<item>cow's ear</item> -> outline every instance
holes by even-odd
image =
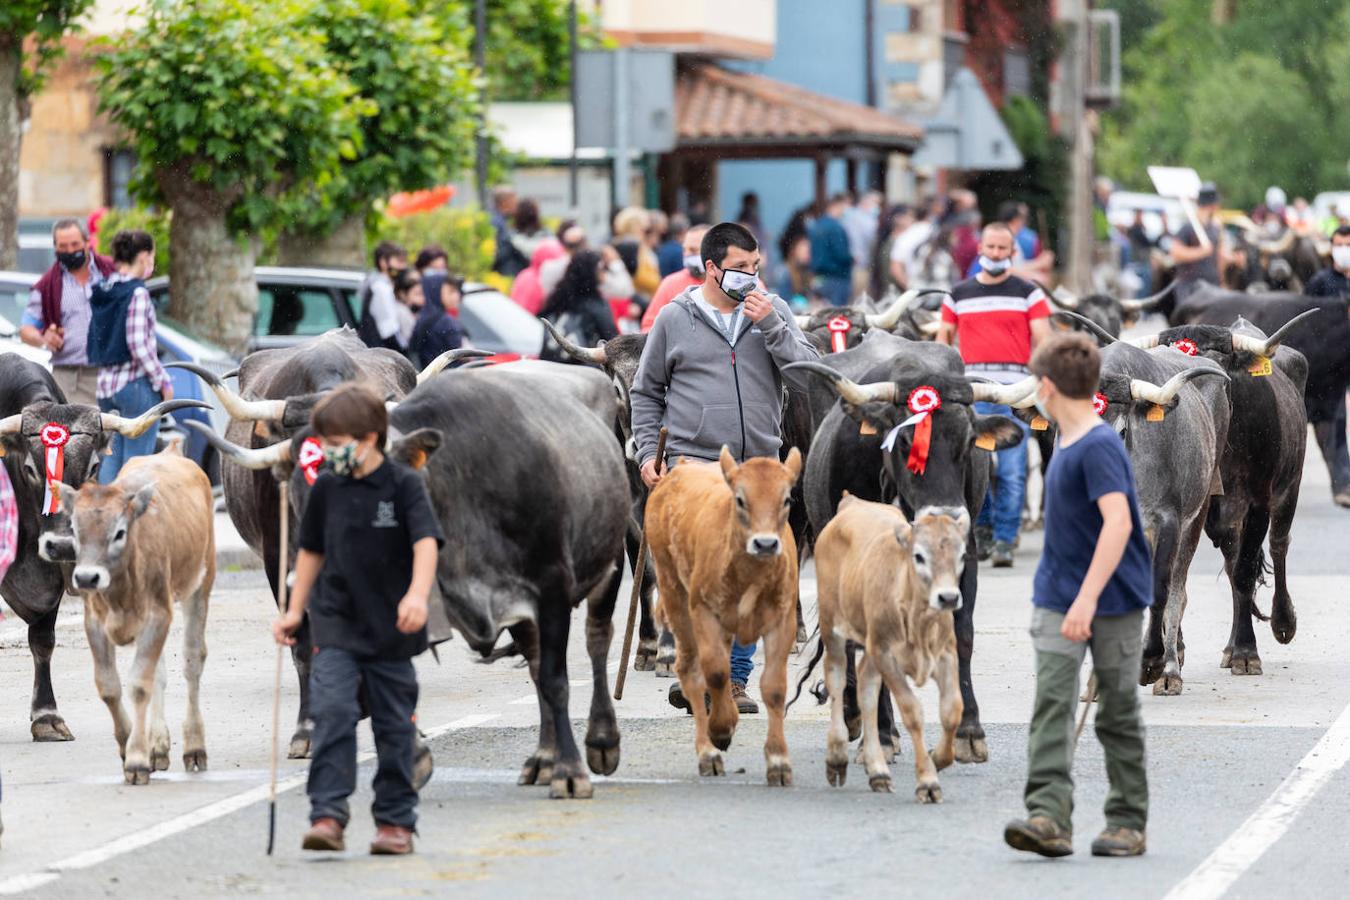
[[[133,521],[145,513],[149,508],[154,498],[156,490],[156,482],[149,482],[136,491],[128,503],[129,521]]]
[[[25,440],[20,432],[0,434],[0,459],[11,453],[21,455],[25,449]]]
[[[725,480],[730,485],[739,467],[735,461],[727,446],[723,445],[719,458],[719,463]]]
[[[438,430],[429,428],[422,428],[406,434],[394,443],[388,453],[390,458],[415,470],[420,470],[426,465],[431,455],[441,446],[443,439],[442,433]]]
[[[894,403],[887,401],[870,401],[860,406],[844,401],[842,407],[845,414],[858,423],[861,434],[883,434],[900,422],[899,409]]]
[[[911,526],[906,522],[898,522],[895,526],[893,532],[896,540],[901,549],[907,551],[910,549]]]
[[[790,450],[784,464],[795,485],[800,476],[803,465],[802,455],[798,447],[793,446]]]
[[[1023,440],[1024,434],[1020,426],[1011,418],[1001,415],[976,415],[973,426],[975,441],[983,439],[986,443],[992,439],[995,450],[1004,450],[1018,445]]]

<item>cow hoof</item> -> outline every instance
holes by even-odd
[[[973,764],[984,763],[988,761],[988,751],[985,736],[962,735],[959,731],[955,741],[955,761],[965,764]]]
[[[937,804],[942,802],[942,794],[940,786],[935,783],[931,784],[919,784],[915,790],[915,798],[917,803],[922,804]]]
[[[826,765],[827,782],[832,786],[837,787],[843,787],[846,781],[848,766],[848,761],[846,757],[843,761],[831,761],[827,760]]]
[[[658,656],[654,665],[654,671],[657,678],[672,678],[676,677],[673,658],[666,660]]]
[[[550,781],[550,799],[591,799],[593,795],[593,787],[588,776],[584,773],[568,775],[559,774]]]
[[[1235,676],[1248,675],[1262,675],[1262,663],[1256,650],[1249,653],[1241,652],[1233,655],[1230,668],[1231,674]]]
[[[208,767],[207,762],[207,753],[204,748],[185,752],[182,757],[185,770],[189,772],[199,772],[206,771]]]
[[[1345,508],[1350,508],[1350,489],[1346,489],[1333,494],[1333,500],[1336,505]]]
[[[620,759],[620,747],[616,741],[613,746],[596,746],[587,742],[586,750],[587,758],[587,764],[591,772],[600,775],[611,775],[617,770]]]
[[[935,750],[930,749],[928,753],[930,760],[939,772],[951,766],[955,759],[954,752],[950,751],[944,755]]]
[[[150,779],[150,770],[148,766],[137,765],[124,767],[124,777],[127,785],[145,785],[149,783]]]
[[[735,730],[734,727],[724,730],[715,730],[710,727],[709,732],[709,738],[711,742],[719,751],[727,751],[731,745]]]
[[[861,713],[854,711],[850,716],[850,712],[847,708],[845,711],[845,723],[848,733],[848,739],[849,743],[856,741],[860,738],[862,729],[861,724]]]
[[[1143,659],[1141,664],[1140,685],[1145,686],[1156,683],[1162,677],[1164,669],[1164,659],[1161,657],[1147,657]]]
[[[1297,619],[1291,609],[1287,617],[1277,614],[1273,614],[1271,620],[1272,632],[1276,640],[1282,644],[1289,644],[1295,636],[1297,624]]]
[[[430,780],[434,772],[434,758],[428,746],[422,742],[419,736],[414,752],[413,775],[413,783],[415,790],[421,791]]]
[[[289,759],[308,759],[311,755],[311,743],[309,733],[304,734],[297,734],[293,736],[290,742],[287,754]]]
[[[1165,674],[1153,684],[1153,691],[1154,695],[1165,696],[1179,696],[1182,692],[1183,684],[1183,680],[1179,674],[1173,675]]]
[[[715,751],[700,755],[699,762],[699,774],[703,777],[725,776],[725,771],[723,759],[720,753]]]
[[[1232,652],[1231,646],[1223,651],[1221,657],[1220,668],[1231,668]]]
[[[653,638],[640,641],[635,653],[633,665],[634,671],[652,671],[656,668],[658,651],[657,643]]]
[[[170,768],[169,752],[167,747],[162,749],[157,748],[153,748],[150,755],[150,766],[153,771],[166,771]]]
[[[897,736],[893,734],[886,734],[881,737],[880,741],[883,753],[883,757],[888,764],[894,763],[900,754],[900,744]]]
[[[33,742],[57,742],[74,740],[74,736],[66,725],[62,717],[56,714],[44,714],[31,722],[31,731]]]
[[[873,792],[882,793],[893,793],[893,784],[892,779],[889,773],[874,774],[869,776],[869,787]]]
[[[793,776],[791,764],[785,761],[769,764],[767,768],[767,782],[769,787],[791,787],[793,782]]]
[[[554,765],[554,760],[541,754],[537,753],[527,759],[522,767],[521,773],[518,779],[518,785],[525,786],[551,782]]]

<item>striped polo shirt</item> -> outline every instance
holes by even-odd
[[[984,284],[974,277],[956,284],[942,306],[942,322],[955,326],[961,355],[968,369],[1004,383],[1011,383],[1025,376],[1031,353],[1031,320],[1049,317],[1050,309],[1044,292],[1033,283],[1014,275],[994,284]]]

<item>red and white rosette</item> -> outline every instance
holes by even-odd
[[[1094,394],[1092,402],[1094,411],[1099,417],[1105,413],[1109,405],[1107,398],[1104,394],[1099,392]]]
[[[298,453],[297,461],[308,485],[313,485],[317,478],[319,468],[325,459],[320,442],[314,437],[309,437],[303,441]]]
[[[45,449],[45,486],[42,510],[42,515],[54,515],[60,511],[59,495],[53,485],[62,480],[64,465],[64,447],[70,439],[70,432],[67,427],[58,423],[52,422],[42,427],[39,437]]]
[[[907,468],[916,475],[921,475],[925,472],[932,436],[932,413],[941,408],[941,396],[935,387],[923,385],[913,389],[908,398],[908,407],[914,415],[915,433],[907,463]]]
[[[826,328],[830,332],[832,352],[839,353],[847,349],[847,334],[853,328],[851,323],[845,316],[835,316],[827,321]]]
[[[1189,339],[1182,338],[1171,344],[1173,348],[1189,356],[1196,356],[1198,353],[1198,347],[1195,342]]]

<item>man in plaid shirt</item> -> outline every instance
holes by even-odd
[[[115,272],[91,293],[92,318],[88,342],[89,360],[101,366],[96,387],[99,409],[129,417],[139,416],[162,400],[173,399],[170,378],[157,357],[154,307],[143,282],[154,270],[154,242],[149,234],[142,231],[119,232],[112,241]],[[114,480],[127,459],[154,452],[158,430],[157,423],[136,439],[117,434],[113,437],[112,452],[100,468],[100,482],[106,484]]]

